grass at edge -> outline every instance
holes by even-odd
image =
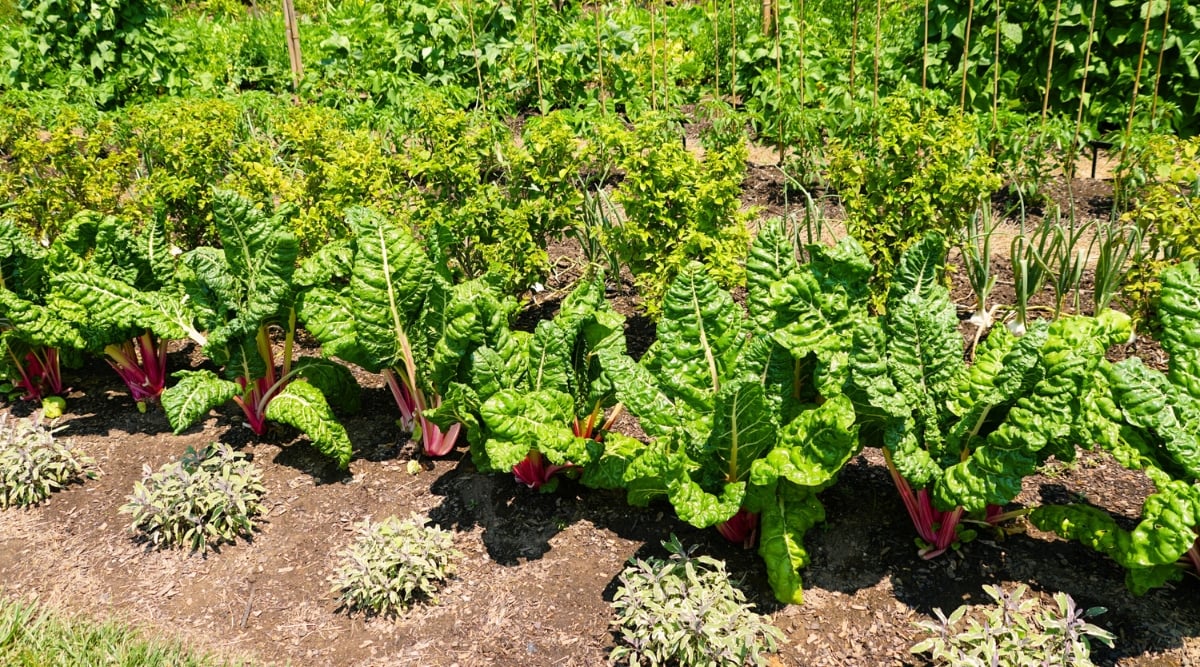
[[[40,607],[37,603],[12,599],[0,594],[0,664],[13,667],[89,667],[93,666],[148,667],[221,667],[227,665],[243,665],[247,663],[232,663],[188,649],[177,642],[147,638],[140,632],[125,625],[111,621],[99,622],[77,617],[72,618]]]

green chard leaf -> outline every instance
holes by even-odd
[[[175,434],[182,433],[214,408],[230,400],[242,391],[237,383],[221,379],[210,371],[178,371],[172,375],[179,380],[175,385],[164,390],[161,397],[161,402],[169,422]]]
[[[307,382],[297,381],[290,383],[267,404],[266,415],[268,419],[295,427],[310,438],[313,444],[322,454],[335,460],[341,469],[347,469],[352,452],[352,446],[344,427],[338,422],[320,389]]]

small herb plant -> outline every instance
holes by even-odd
[[[143,480],[135,484],[134,491],[120,511],[134,517],[129,529],[141,534],[155,547],[173,547],[187,544],[192,551],[204,551],[210,546],[234,542],[238,536],[248,536],[256,528],[251,518],[261,513],[260,501],[265,489],[261,480],[261,472],[243,454],[234,452],[228,445],[214,443],[197,450],[190,446],[180,460],[165,465],[153,473],[145,466]]]
[[[0,509],[34,505],[47,499],[51,493],[85,477],[93,477],[95,462],[84,453],[74,448],[70,441],[62,442],[55,439],[56,429],[46,427],[39,422],[2,415],[0,419]]]
[[[358,539],[341,553],[341,562],[332,580],[346,608],[384,616],[395,615],[407,609],[417,600],[428,600],[436,605],[438,585],[455,573],[454,560],[460,555],[453,547],[452,533],[426,524],[421,517],[415,515],[406,520],[390,517],[376,524],[365,521],[360,525]]]
[[[982,619],[970,619],[964,625],[963,620],[970,608],[965,604],[946,617],[940,609],[935,609],[938,620],[921,621],[916,625],[933,635],[912,647],[912,653],[929,653],[935,665],[978,666],[994,665],[1031,666],[1054,664],[1082,667],[1093,665],[1090,657],[1091,641],[1096,640],[1112,648],[1114,638],[1112,634],[1086,620],[1104,612],[1105,608],[1097,607],[1081,610],[1067,593],[1054,593],[1056,608],[1047,608],[1033,599],[1022,599],[1028,587],[1020,585],[1009,594],[997,586],[987,585],[983,588],[996,604],[983,612]]]
[[[664,546],[671,554],[669,559],[634,560],[619,576],[620,586],[614,596],[613,604],[617,618],[611,623],[620,635],[621,644],[610,653],[611,664],[656,665],[675,661],[682,665],[713,667],[769,664],[765,655],[774,652],[783,634],[747,606],[744,594],[733,586],[722,562],[707,556],[694,556],[673,536]]]

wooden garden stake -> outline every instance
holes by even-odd
[[[1164,16],[1163,28],[1158,57],[1154,81],[1154,86],[1151,111],[1151,126],[1152,131],[1156,125],[1156,118],[1157,96],[1160,82],[1163,58],[1166,45],[1166,40],[1168,32],[1171,4],[1170,0],[1168,0]]]
[[[1141,76],[1150,25],[1151,12],[1150,10],[1153,3],[1145,4],[1146,16],[1144,23],[1143,34],[1139,50],[1139,56],[1135,73],[1130,109],[1127,122],[1127,136],[1131,135],[1132,131],[1132,126],[1135,115],[1136,106],[1140,85]],[[1128,147],[1128,141],[1122,152],[1122,162]]]
[[[283,7],[286,29],[286,40],[293,82],[293,91],[298,91],[303,75],[303,71],[298,30],[298,24],[292,0],[283,0]]]
[[[929,32],[929,0],[925,0],[924,5],[923,32],[922,68],[921,87],[922,93],[926,92],[927,84],[928,54]]]
[[[474,2],[470,2],[466,7],[472,47],[472,51],[477,78],[478,90],[478,102],[480,108],[486,110],[486,102],[484,94],[483,80],[481,71],[480,54],[477,43],[476,33],[474,23]]]
[[[970,38],[973,19],[974,5],[974,0],[970,0],[968,8],[968,14],[965,33],[964,34],[964,43],[962,59],[963,63],[962,70],[962,79],[960,97],[960,109],[965,111],[965,103],[970,54]]]
[[[879,68],[881,41],[881,30],[882,0],[877,0],[876,5],[874,50],[873,54],[874,60],[873,101],[872,104],[873,108],[878,106],[879,78]]]
[[[1000,57],[1001,16],[1002,0],[997,0],[996,9],[994,31],[995,29],[993,72],[992,126],[992,133],[996,131],[998,123],[998,107],[999,85]]]
[[[855,71],[858,39],[859,17],[860,11],[859,0],[854,0],[852,10],[852,35],[850,47],[849,86],[852,97],[854,95],[855,83]]]
[[[730,0],[731,18],[731,56],[730,60],[731,68],[731,94],[730,105],[736,108],[738,102],[737,91],[737,67],[738,63],[737,52],[737,29],[736,0]]]
[[[779,9],[778,2],[773,2],[772,6],[774,13],[772,19],[775,41],[776,87],[779,98],[778,104],[781,109],[783,100],[781,54],[781,43],[780,24],[778,14]],[[783,115],[779,112],[776,116],[777,122],[777,142],[778,164],[782,166],[784,159]]]
[[[798,46],[799,54],[798,69],[799,79],[798,83],[799,87],[798,95],[800,108],[802,109],[805,101],[805,84],[804,75],[805,53],[805,0],[799,0],[799,23]]]
[[[719,42],[719,5],[717,0],[713,0],[713,17],[712,21],[714,38],[713,46],[714,56],[714,99],[718,100],[721,98],[720,85],[720,75],[721,67],[720,58],[721,52]]]
[[[1061,0],[1057,0],[1055,8],[1050,41],[1050,47],[1041,118],[1043,127],[1047,117],[1048,105],[1054,60],[1056,49],[1056,42],[1057,30],[1059,26],[1061,7]]]
[[[540,67],[540,51],[537,28],[538,24],[538,9],[537,0],[531,0],[532,10],[532,22],[533,20],[532,32],[534,51],[535,74],[537,89],[539,109],[544,111],[545,107],[543,89],[543,85]]]
[[[650,0],[650,35],[651,39],[650,46],[651,97],[652,110],[657,110],[656,60],[656,0]]]
[[[601,15],[603,11],[603,5],[600,5],[595,8],[595,28],[597,48],[597,58],[599,82],[598,93],[602,116],[606,116],[606,98],[604,80],[603,55],[603,47],[601,27]]]
[[[1092,48],[1095,32],[1095,22],[1098,0],[1093,0],[1089,26],[1089,34],[1085,52],[1085,60],[1075,129],[1070,152],[1068,184],[1074,173],[1075,152],[1079,137],[1081,128],[1083,108],[1086,96],[1086,89]]]

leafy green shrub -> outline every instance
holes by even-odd
[[[234,452],[227,444],[214,443],[197,450],[189,446],[180,460],[166,464],[153,474],[145,465],[143,480],[135,484],[133,493],[119,511],[133,516],[130,530],[141,534],[157,548],[188,545],[192,551],[204,551],[210,546],[234,542],[238,536],[248,536],[255,528],[252,518],[261,512],[260,500],[265,492],[260,471],[242,454]]]
[[[614,648],[610,656],[611,662],[632,665],[678,664],[700,667],[735,667],[769,664],[766,655],[775,651],[784,634],[750,609],[745,600],[745,595],[731,584],[724,563],[708,556],[694,556],[674,537],[663,545],[672,555],[667,559],[634,560],[618,577],[620,584],[613,601],[616,617],[611,624],[620,634],[621,645]]]
[[[1122,222],[1130,224],[1140,230],[1144,243],[1139,260],[1133,263],[1122,290],[1123,295],[1129,300],[1139,320],[1152,327],[1157,321],[1155,314],[1162,287],[1159,276],[1164,267],[1180,262],[1200,259],[1200,139],[1182,140],[1160,136],[1151,141],[1148,155],[1142,160],[1145,184],[1140,187],[1132,209],[1122,216]]]
[[[871,138],[834,137],[830,142],[829,178],[842,199],[847,215],[847,231],[863,245],[876,269],[873,284],[874,307],[882,308],[897,260],[907,247],[927,232],[936,230],[949,237],[965,227],[972,212],[1001,184],[993,172],[991,158],[977,146],[973,122],[953,112],[944,114],[928,106],[921,110],[913,97],[898,93],[885,99],[873,120],[875,133]]]
[[[747,149],[741,132],[712,132],[703,160],[687,150],[675,128],[661,119],[648,119],[625,139],[620,163],[626,174],[613,199],[624,208],[625,220],[610,229],[606,244],[629,268],[641,290],[648,312],[657,313],[663,296],[672,280],[692,259],[701,261],[721,286],[731,288],[745,283],[744,260],[750,237],[746,225],[751,214],[740,210],[741,185],[745,173]]]
[[[73,447],[70,441],[62,442],[55,438],[56,430],[27,419],[15,419],[8,415],[0,415],[0,509],[37,504],[47,499],[52,492],[87,477],[94,477],[95,462],[89,456]]]
[[[101,103],[116,101],[134,93],[155,91],[170,87],[174,56],[179,49],[162,27],[167,7],[158,0],[20,0],[19,7],[27,31],[17,53],[7,55],[17,63],[10,64],[12,82],[31,87],[38,87],[48,82],[88,91]]]
[[[375,525],[366,520],[359,528],[359,538],[342,552],[340,565],[333,579],[338,593],[347,608],[385,616],[399,614],[421,598],[436,603],[439,584],[454,573],[454,559],[460,555],[453,548],[453,539],[451,533],[426,524],[424,520],[415,515],[404,521],[391,516]]]
[[[984,590],[996,604],[984,610],[982,622],[973,618],[968,620],[965,628],[960,625],[971,607],[964,604],[947,617],[940,609],[935,609],[938,621],[918,621],[917,626],[933,635],[911,648],[912,653],[929,653],[935,665],[952,665],[959,667],[1002,665],[1017,667],[1031,667],[1050,664],[1067,666],[1086,667],[1093,665],[1090,658],[1091,640],[1099,641],[1112,648],[1114,638],[1112,634],[1084,620],[1104,612],[1102,606],[1080,611],[1069,594],[1061,592],[1053,594],[1057,608],[1047,608],[1035,600],[1022,599],[1028,588],[1022,583],[1010,594],[997,586],[985,585]]]
[[[129,200],[129,192],[137,176],[138,158],[136,151],[122,144],[116,124],[109,120],[86,116],[74,107],[63,107],[53,120],[39,118],[37,109],[27,109],[15,104],[0,105],[0,152],[5,158],[0,164],[0,201],[4,202],[3,217],[34,238],[55,238],[66,221],[83,209],[105,213],[138,212],[137,204]]]

